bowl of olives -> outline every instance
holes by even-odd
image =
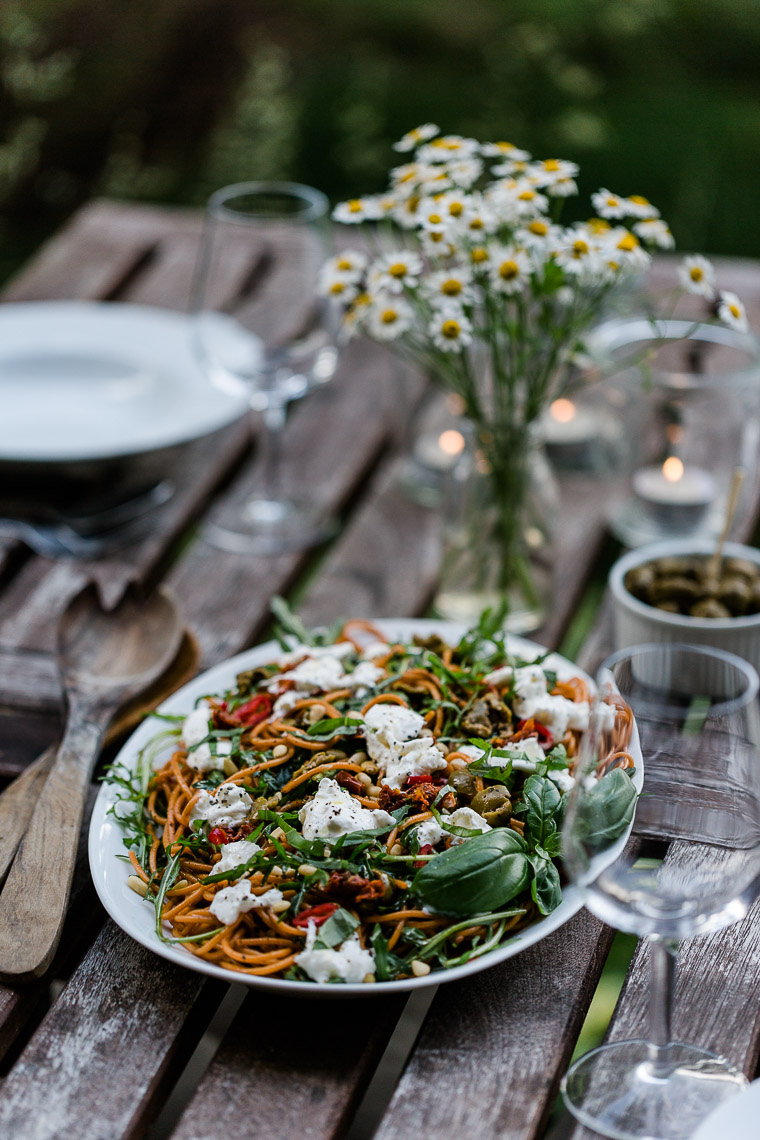
[[[616,649],[647,642],[681,642],[715,647],[741,656],[760,670],[760,550],[736,543],[726,543],[716,574],[712,558],[715,548],[714,542],[689,539],[672,539],[641,547],[622,556],[610,570],[609,583],[614,602],[614,633]]]

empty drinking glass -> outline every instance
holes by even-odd
[[[325,298],[316,295],[317,275],[329,251],[330,235],[327,198],[319,191],[304,185],[284,182],[248,182],[221,188],[209,198],[194,292],[197,351],[212,382],[222,388],[244,394],[254,415],[264,421],[259,441],[262,451],[261,492],[226,510],[207,528],[206,537],[214,544],[228,550],[268,554],[305,547],[325,537],[330,525],[309,496],[283,497],[280,476],[280,441],[289,403],[333,376],[337,361],[335,315]]]
[[[758,675],[744,660],[717,650],[672,644],[634,647],[614,654],[600,669],[590,728],[581,747],[563,829],[563,852],[569,876],[584,889],[588,908],[602,920],[622,930],[648,938],[651,958],[650,1040],[614,1042],[584,1055],[571,1067],[563,1082],[563,1094],[570,1111],[587,1127],[621,1140],[685,1140],[712,1109],[746,1085],[745,1077],[724,1060],[703,1049],[671,1040],[670,1021],[677,941],[686,936],[711,932],[742,919],[756,895],[760,876],[760,722],[758,718]],[[636,834],[677,839],[664,858],[639,858],[639,843],[609,824],[622,816],[632,819],[636,811]]]

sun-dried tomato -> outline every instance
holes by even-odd
[[[317,928],[321,925],[339,909],[338,903],[327,902],[306,908],[291,920],[292,925],[301,928],[307,928],[311,921]]]
[[[518,721],[516,731],[511,739],[516,740],[524,739],[531,736],[536,736],[542,745],[552,745],[554,740],[553,735],[549,729],[539,721],[532,717]]]
[[[358,779],[355,773],[346,770],[342,770],[337,773],[336,778],[337,783],[346,789],[353,795],[361,795],[363,790],[362,784]]]
[[[273,697],[269,694],[259,694],[238,708],[231,714],[238,724],[246,725],[248,727],[252,727],[264,720],[271,714],[273,703]]]
[[[433,854],[433,846],[430,844],[426,844],[420,847],[418,854],[423,855]],[[412,863],[413,867],[418,868],[423,868],[426,864],[426,860],[422,860]]]
[[[208,839],[211,844],[218,845],[225,845],[232,841],[232,834],[228,829],[220,827],[215,827],[209,832]]]

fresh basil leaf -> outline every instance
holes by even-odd
[[[557,831],[556,814],[560,806],[561,796],[555,784],[549,778],[533,774],[526,780],[523,789],[523,799],[527,809],[525,820],[532,846],[545,846],[548,837]]]
[[[359,925],[359,921],[349,912],[341,907],[331,915],[318,929],[315,946],[321,948],[334,948],[350,938]]]
[[[428,862],[416,874],[411,888],[426,904],[444,913],[463,915],[478,914],[496,910],[524,890],[530,879],[530,865],[527,859],[525,842],[514,830],[501,828],[475,836],[467,843],[455,846]]]
[[[633,818],[637,797],[635,786],[627,771],[620,768],[614,768],[603,776],[578,803],[579,835],[585,846],[591,849],[603,848],[616,839],[626,830]]]
[[[537,853],[528,857],[533,869],[533,878],[531,884],[531,895],[539,910],[542,915],[547,915],[557,908],[562,900],[561,884],[558,871],[547,852],[538,847]]]

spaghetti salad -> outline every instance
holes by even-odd
[[[562,817],[582,734],[589,725],[589,691],[582,677],[559,680],[541,659],[529,662],[510,656],[490,614],[453,646],[435,636],[390,644],[369,622],[349,621],[327,636],[311,635],[280,606],[283,650],[269,662],[239,675],[233,689],[204,697],[187,717],[162,717],[162,728],[143,751],[134,772],[115,764],[107,777],[117,788],[113,812],[123,829],[132,886],[155,909],[156,935],[215,965],[244,973],[320,983],[369,983],[404,979],[458,966],[501,946],[519,930],[555,910],[562,898],[559,867]],[[627,708],[609,706],[610,763],[599,775],[599,785],[615,782],[614,794],[600,797],[609,834],[626,830],[636,798],[627,748],[632,726]]]

